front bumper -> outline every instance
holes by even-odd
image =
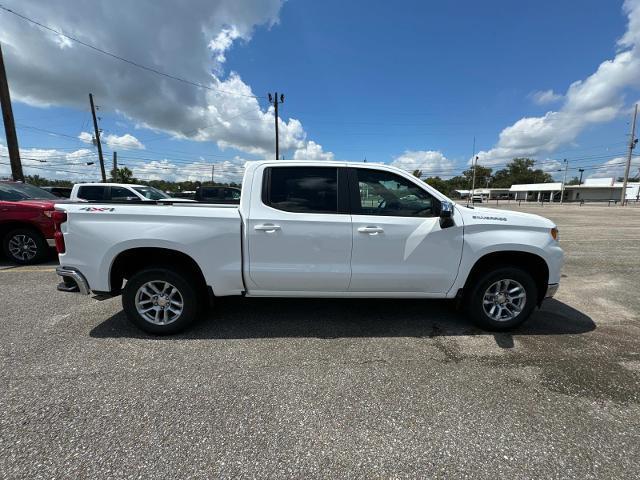
[[[552,298],[556,293],[559,287],[559,283],[554,283],[556,284],[549,284],[546,291],[545,298]]]
[[[90,294],[90,289],[88,283],[83,275],[78,271],[69,267],[60,266],[56,268],[56,274],[62,277],[63,281],[57,286],[58,291],[70,292],[74,292],[86,295]]]

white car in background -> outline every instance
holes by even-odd
[[[168,195],[160,190],[150,186],[134,184],[108,183],[82,183],[73,185],[70,197],[71,201],[110,201],[135,202],[139,201],[144,202],[168,201],[175,202],[193,202],[193,200],[181,198],[175,198]]]

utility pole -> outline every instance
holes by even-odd
[[[284,103],[284,95],[281,93],[279,98],[277,94],[279,93],[275,92],[273,98],[270,92],[268,95],[268,98],[270,103],[274,105],[275,113],[275,159],[277,160],[280,158],[279,153],[279,141],[278,124],[279,116],[278,111],[278,107],[279,103]]]
[[[564,178],[562,184],[561,192],[561,196],[560,203],[562,204],[564,200],[564,193],[566,181],[567,174],[568,168],[568,163],[569,163],[567,159],[564,159],[565,167],[564,174]]]
[[[1,47],[0,45],[0,100],[2,111],[8,151],[9,153],[12,176],[14,181],[24,181],[24,178],[19,151],[19,147],[16,133],[8,84]]]
[[[474,135],[473,139],[473,143],[472,164],[473,171],[472,180],[472,188],[470,192],[469,193],[467,200],[467,206],[469,206],[470,201],[472,204],[472,198],[473,192],[475,189],[475,180],[476,166],[478,158],[475,154],[476,143],[476,139]]]
[[[626,164],[624,177],[621,195],[621,205],[624,206],[626,199],[626,191],[628,180],[631,162],[633,150],[637,142],[637,139],[635,139],[635,135],[636,121],[638,109],[638,104],[636,104],[634,109],[634,113],[632,122],[632,126],[630,136],[628,156]]]
[[[117,152],[115,151],[113,151],[113,162],[112,179],[117,182],[118,171],[117,162]]]
[[[89,96],[92,115],[95,135],[95,139],[98,152],[100,164],[102,180],[103,183],[106,183],[106,175],[105,171],[103,155],[102,150],[99,130],[95,111],[95,107],[93,97],[90,92]]]
[[[473,197],[475,190],[475,184],[476,172],[477,162],[479,158],[478,156],[475,156],[474,160],[473,171],[472,182],[471,201],[473,204]]]
[[[580,175],[579,182],[579,186],[580,186],[582,182],[583,174],[585,170],[584,168],[579,168]]]

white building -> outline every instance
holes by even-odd
[[[514,194],[513,198],[516,200],[535,201],[539,202],[544,201],[548,202],[559,201],[562,190],[562,182],[555,182],[553,183],[521,184],[512,185],[509,191]]]
[[[552,183],[522,184],[514,184],[509,188],[477,188],[474,192],[474,196],[481,196],[484,201],[499,199],[507,199],[536,202],[560,202],[562,191],[562,181]],[[564,202],[620,201],[622,186],[622,182],[615,182],[613,178],[597,178],[593,179],[587,179],[580,185],[565,185],[564,192]],[[626,200],[631,201],[640,201],[640,182],[627,183]],[[471,190],[454,190],[462,198],[468,198],[471,193]]]

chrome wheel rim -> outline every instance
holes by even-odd
[[[24,261],[32,260],[37,255],[37,245],[34,239],[30,236],[22,234],[12,236],[9,241],[8,248],[12,256],[17,259]]]
[[[137,311],[144,320],[155,325],[168,325],[178,320],[183,312],[184,304],[183,298],[179,290],[173,285],[165,281],[151,281],[142,285],[137,291],[135,298],[135,303]]]
[[[503,322],[509,321],[515,319],[522,311],[526,303],[526,292],[523,286],[518,282],[512,279],[504,279],[491,284],[487,289],[483,297],[483,308],[486,315],[494,321]]]

